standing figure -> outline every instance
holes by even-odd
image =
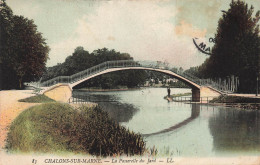
[[[169,98],[170,96],[171,90],[169,89],[171,88],[167,88],[168,96]]]

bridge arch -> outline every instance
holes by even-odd
[[[181,76],[169,70],[159,69],[150,68],[142,67],[127,67],[123,68],[110,68],[85,78],[70,84],[71,89],[72,88],[86,81],[98,76],[109,73],[118,71],[129,70],[146,70],[158,72],[163,73],[179,80],[185,83],[191,87],[192,89],[196,89],[199,90],[201,86],[193,82],[188,79]]]

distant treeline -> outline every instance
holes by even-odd
[[[181,81],[177,81],[170,76],[163,73],[151,71],[147,71],[147,81],[149,81],[149,85],[152,86],[155,84],[157,84],[161,83],[162,85],[162,87],[169,86],[169,87],[182,88],[191,88],[188,85]],[[176,72],[180,71],[184,71],[183,70],[180,66],[180,68],[170,68]]]
[[[56,65],[52,67],[47,68],[47,72],[43,75],[42,81],[43,81],[59,76],[69,76],[99,64],[103,62],[117,60],[130,60],[134,59],[127,53],[122,53],[118,52],[113,49],[109,50],[106,48],[95,50],[91,53],[87,51],[82,47],[77,47],[72,55],[68,56],[64,62]],[[129,70],[125,71],[120,71],[109,73],[93,78],[88,81],[82,83],[74,88],[91,87],[99,87],[103,89],[117,88],[119,86],[126,86],[129,88],[136,87],[144,84],[147,77],[146,72],[141,70]]]

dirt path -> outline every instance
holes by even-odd
[[[6,91],[0,91],[0,151],[3,150],[5,143],[6,135],[7,137],[8,128],[13,120],[18,116],[21,112],[30,107],[39,104],[37,103],[28,103],[18,102],[19,99],[21,99],[29,97],[34,95],[33,93],[32,95],[32,90],[8,90]]]

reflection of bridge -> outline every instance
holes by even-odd
[[[216,84],[212,83],[210,84],[192,75],[188,74],[184,72],[176,71],[172,70],[169,65],[161,62],[136,61],[130,60],[120,60],[118,61],[108,61],[95,66],[70,76],[60,76],[46,81],[41,83],[40,86],[44,89],[43,93],[51,98],[62,101],[66,101],[70,98],[73,87],[83,82],[100,75],[112,72],[123,70],[147,70],[159,72],[163,73],[179,80],[189,85],[192,89],[192,101],[198,102],[201,95],[206,96],[216,96],[220,94],[220,92],[218,92]]]
[[[170,132],[177,129],[182,127],[186,125],[195,119],[200,115],[200,105],[198,104],[191,104],[192,108],[191,112],[191,116],[190,117],[175,125],[163,130],[156,132],[148,134],[143,134],[143,136],[147,136],[145,137],[149,136],[161,134],[165,133]]]

